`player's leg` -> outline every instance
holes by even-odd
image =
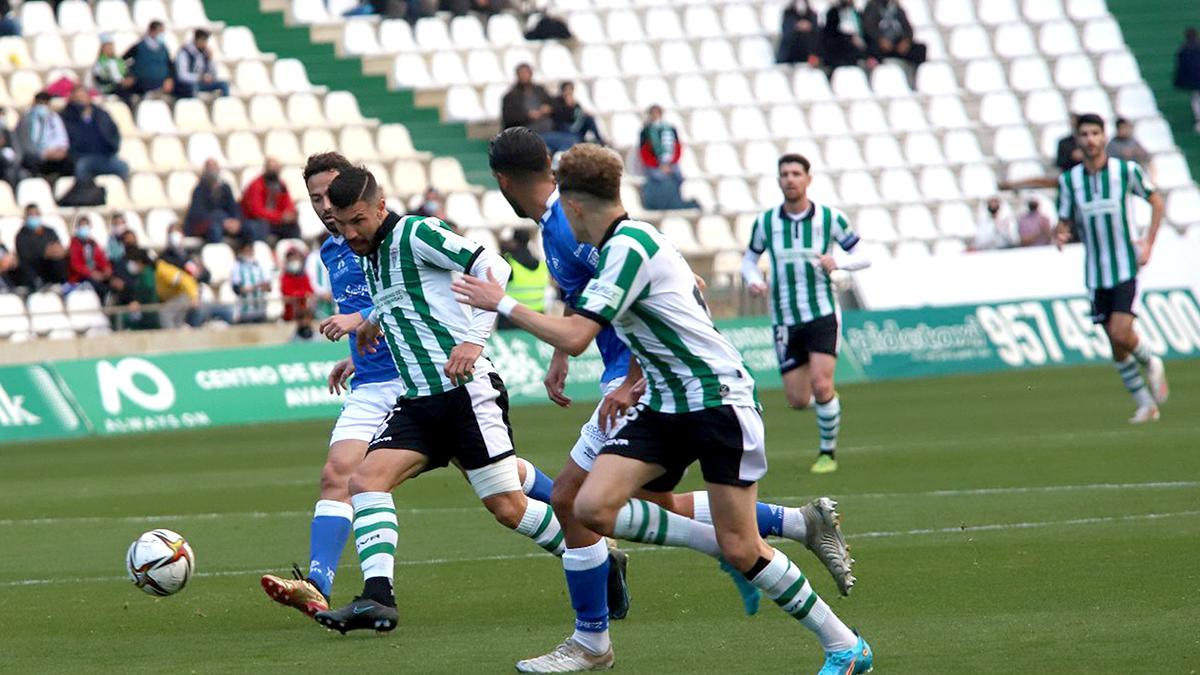
[[[517,458],[518,467],[522,490],[528,497],[550,504],[554,482],[551,478],[528,460],[521,458]]]
[[[841,405],[835,389],[833,377],[836,366],[836,356],[826,353],[812,351],[809,356],[809,365],[810,379],[816,403],[814,408],[819,434],[819,452],[818,461],[812,467],[813,473],[828,473],[837,470],[836,456],[837,442],[841,420]]]
[[[802,410],[811,408],[816,404],[813,392],[808,364],[806,363],[781,373],[787,403],[793,410]]]
[[[1139,341],[1133,329],[1133,306],[1136,295],[1136,280],[1130,280],[1110,289],[1097,289],[1093,291],[1093,321],[1103,325],[1110,342],[1114,364],[1126,388],[1134,399],[1137,408],[1130,423],[1142,423],[1157,420],[1160,415],[1153,394],[1142,376],[1137,359],[1132,353],[1139,347]],[[1160,369],[1155,375],[1161,375]]]
[[[1144,370],[1146,383],[1151,394],[1157,404],[1165,403],[1169,396],[1169,389],[1162,358],[1154,355],[1144,341],[1140,340],[1133,326],[1136,315],[1133,309],[1137,291],[1136,278],[1127,281],[1112,289],[1112,305],[1110,317],[1106,327],[1111,344],[1121,343],[1123,351],[1127,351]]]

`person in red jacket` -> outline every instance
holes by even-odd
[[[246,187],[241,200],[241,206],[245,222],[242,236],[260,240],[265,239],[269,233],[277,239],[286,238],[300,238],[296,207],[280,176],[281,164],[276,158],[267,158],[263,175],[253,181]]]
[[[92,229],[89,217],[85,215],[78,218],[73,236],[69,245],[69,257],[68,282],[72,284],[90,284],[102,299],[107,293],[112,279],[112,267],[102,246],[92,238]]]
[[[663,119],[663,108],[653,104],[648,110],[647,119],[640,136],[640,155],[646,180],[642,190],[643,205],[648,209],[663,210],[697,208],[695,201],[682,200],[681,191],[683,179],[678,165],[682,152],[682,145],[675,127]]]
[[[310,280],[305,271],[305,254],[298,248],[293,247],[287,250],[280,280],[280,290],[283,297],[283,320],[297,322],[297,340],[307,340],[312,338],[312,310],[315,292]]]

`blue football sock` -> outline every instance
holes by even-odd
[[[351,532],[353,513],[353,507],[347,503],[331,500],[319,500],[316,505],[310,529],[310,561],[308,577],[326,597],[330,597],[339,559]]]
[[[552,479],[531,463],[523,459],[519,459],[525,469],[526,475],[522,487],[525,494],[531,498],[549,504],[553,485]]]
[[[761,502],[756,503],[757,520],[760,536],[765,537],[771,535],[778,536],[782,536],[784,512],[784,508],[781,506],[769,504]]]
[[[562,558],[567,583],[572,605],[576,613],[575,638],[590,651],[597,654],[607,651],[609,643],[608,633],[609,613],[607,602],[607,585],[609,558],[606,542],[602,539],[592,546],[566,550]]]

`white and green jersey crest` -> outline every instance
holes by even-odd
[[[1136,162],[1111,157],[1095,174],[1087,172],[1083,163],[1077,164],[1059,176],[1058,215],[1060,219],[1076,223],[1085,251],[1085,281],[1089,289],[1112,288],[1135,277],[1138,271],[1137,254],[1133,243],[1137,237],[1129,202],[1130,194],[1146,199],[1154,192],[1154,187],[1145,176],[1141,167]]]
[[[625,219],[615,222],[601,245],[597,270],[575,305],[578,313],[614,327],[618,335],[631,349],[647,378],[647,392],[643,399],[651,409],[667,413],[681,413],[724,405],[756,405],[754,381],[739,352],[715,328],[695,282],[695,275],[682,256],[656,228],[644,222]]]
[[[749,249],[758,254],[766,252],[770,256],[772,272],[770,287],[773,322],[777,325],[798,325],[835,313],[837,308],[832,281],[818,262],[818,256],[830,254],[834,242],[849,252],[860,240],[850,226],[844,213],[836,208],[811,203],[809,209],[798,217],[787,214],[781,206],[762,212],[754,222]]]
[[[442,372],[450,352],[468,336],[469,317],[451,290],[452,273],[468,271],[482,250],[481,246],[455,233],[439,219],[416,216],[400,216],[389,212],[376,237],[377,249],[372,253],[358,259],[364,270],[375,311],[383,329],[385,343],[392,355],[409,398],[440,393],[455,387]],[[490,371],[489,362],[481,357],[476,367],[476,376]]]

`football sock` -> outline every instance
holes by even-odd
[[[521,458],[517,458],[518,463],[524,468],[525,476],[522,486],[523,492],[530,498],[546,503],[550,502],[553,480],[530,462]]]
[[[363,577],[366,581],[364,596],[386,604],[392,601],[392,582],[394,575],[394,560],[398,534],[398,527],[393,498],[390,492],[365,492],[351,496],[354,513],[354,532],[356,549],[359,556]]]
[[[1126,357],[1123,361],[1114,362],[1126,388],[1130,392],[1138,407],[1146,407],[1155,405],[1153,398],[1146,386],[1135,357],[1131,355]]]
[[[638,499],[630,499],[618,512],[613,535],[618,538],[641,543],[690,548],[717,558],[720,552],[712,525],[687,518],[671,512],[656,504]]]
[[[563,535],[560,525],[551,508],[547,503],[532,499],[527,499],[527,508],[515,531],[534,540],[537,545],[557,556],[563,555],[565,548],[563,542]]]
[[[1139,340],[1137,346],[1133,349],[1131,353],[1138,363],[1144,366],[1148,365],[1153,357],[1153,354],[1150,350],[1145,341]]]
[[[787,536],[793,538],[803,538],[804,534],[803,518],[797,508],[789,507],[761,502],[757,502],[756,509],[759,533],[761,537],[774,536]],[[697,491],[692,493],[694,520],[704,523],[712,523],[711,513],[707,491]],[[788,519],[791,512],[793,516],[792,521],[799,519],[800,527],[800,534],[794,536],[788,533]]]
[[[801,571],[779,549],[774,549],[774,557],[769,561],[761,558],[746,575],[753,584],[816,635],[825,651],[841,651],[853,648],[857,642],[857,637],[833,612],[829,607],[815,592]]]
[[[607,652],[611,644],[608,627],[609,613],[607,602],[607,580],[609,569],[609,554],[606,541],[602,538],[593,545],[580,548],[568,548],[561,556],[571,602],[576,614],[575,631],[572,637],[591,653],[598,655]]]
[[[314,514],[310,527],[310,561],[308,577],[328,599],[330,595],[340,556],[350,534],[354,511],[351,505],[340,501],[323,499],[316,502]]]
[[[832,399],[823,403],[818,402],[815,407],[815,411],[820,437],[820,453],[833,455],[836,448],[841,416],[841,410],[839,398],[835,395]]]

